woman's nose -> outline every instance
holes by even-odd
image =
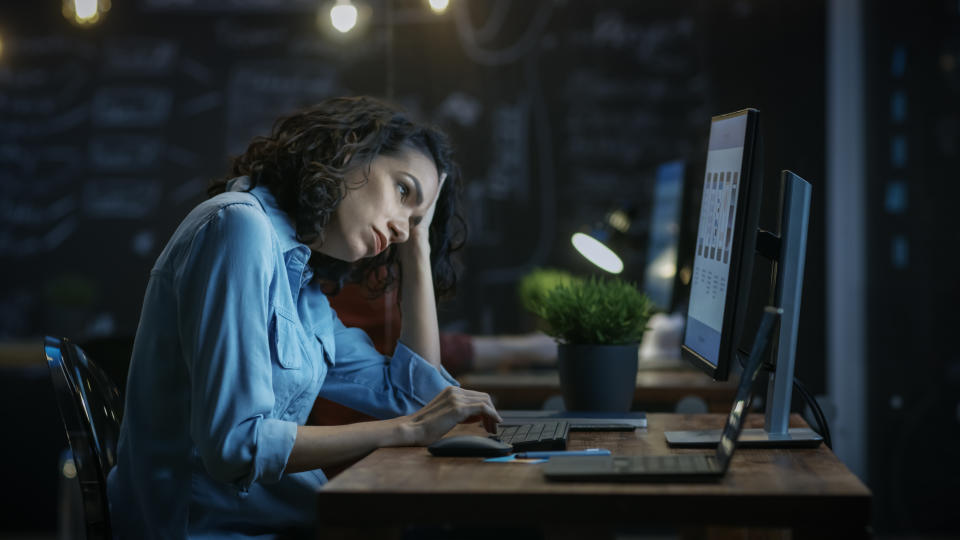
[[[391,243],[402,243],[408,240],[409,234],[409,227],[405,220],[394,220],[390,222],[389,227],[391,231]]]

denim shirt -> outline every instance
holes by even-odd
[[[291,221],[264,186],[245,192],[249,181],[243,176],[228,184],[228,191],[199,204],[180,224],[151,271],[131,360],[116,466],[109,474],[108,491],[115,536],[126,538],[220,538],[238,536],[271,536],[279,531],[310,528],[316,515],[316,491],[327,479],[320,470],[289,474],[284,471],[299,426],[304,424],[318,395],[381,419],[415,412],[455,380],[400,343],[391,358],[379,354],[364,331],[343,326],[312,276],[309,247],[297,241]]]

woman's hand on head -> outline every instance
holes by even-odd
[[[413,254],[419,253],[429,255],[430,250],[429,239],[429,231],[440,195],[447,176],[447,173],[442,173],[439,178],[437,194],[422,216],[420,222],[415,225],[411,225],[408,240],[404,243],[397,246],[398,251],[398,255],[401,259],[401,265],[403,259]]]
[[[413,438],[410,442],[414,446],[428,445],[436,441],[458,424],[482,421],[486,430],[495,434],[497,425],[502,419],[494,407],[488,394],[451,386],[441,391],[434,399],[418,411],[404,418],[412,428]]]

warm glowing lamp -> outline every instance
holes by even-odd
[[[75,15],[78,21],[83,21],[91,19],[98,15],[98,6],[96,0],[74,0],[74,9]]]
[[[431,9],[436,13],[442,13],[448,8],[449,4],[449,0],[429,0],[429,4]]]
[[[337,30],[342,33],[348,32],[355,27],[358,17],[358,9],[352,4],[350,0],[337,0],[336,4],[331,8],[330,12],[331,24]]]
[[[98,23],[111,6],[110,0],[63,0],[62,14],[69,20],[77,25],[88,26]]]

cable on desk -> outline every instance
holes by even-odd
[[[824,443],[828,448],[832,449],[832,442],[827,421],[825,416],[815,397],[811,394],[804,384],[795,376],[793,378],[793,385],[809,407],[814,417],[815,422],[817,426],[812,428],[823,438]],[[763,370],[771,373],[775,373],[775,365],[768,361],[762,364]],[[745,356],[739,353],[735,355],[741,365],[741,368],[745,367]]]
[[[825,416],[815,398],[800,380],[795,377],[793,378],[794,386],[807,402],[811,409],[819,428],[815,430],[824,438],[824,443],[828,448],[832,449],[832,443],[828,426]]]

